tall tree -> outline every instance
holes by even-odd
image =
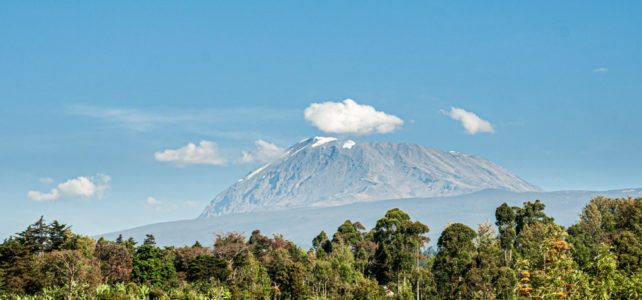
[[[96,261],[85,256],[82,252],[75,250],[54,250],[43,255],[41,259],[43,271],[48,275],[49,283],[66,285],[68,289],[67,299],[70,300],[74,298],[74,288],[78,285],[88,283],[95,286],[100,282],[100,269]]]
[[[156,246],[156,243],[155,238],[153,234],[146,234],[146,237],[143,242],[143,245],[148,246]]]
[[[35,292],[41,288],[36,269],[36,264],[35,255],[30,251],[31,249],[26,245],[13,238],[9,238],[0,245],[0,270],[3,274],[0,284],[0,290],[16,292],[20,293],[24,292],[31,293]]]
[[[516,225],[516,215],[514,209],[509,206],[504,202],[501,206],[497,207],[495,214],[496,218],[496,222],[495,223],[498,228],[499,232],[500,241],[500,245],[503,250],[504,258],[504,265],[509,266],[512,261],[512,253],[514,246],[516,235],[516,229],[514,228]]]
[[[58,250],[62,249],[63,244],[68,240],[71,234],[70,226],[65,225],[60,223],[56,220],[48,225],[48,231],[47,229],[48,238],[47,251]]]
[[[545,206],[546,205],[539,200],[536,200],[534,203],[529,201],[524,203],[524,208],[514,207],[515,211],[516,233],[518,236],[524,228],[526,226],[533,223],[552,224],[554,220],[554,218],[547,216],[544,212]]]
[[[448,226],[442,233],[438,241],[438,251],[433,268],[437,290],[440,296],[445,299],[457,299],[472,298],[471,290],[465,281],[467,274],[473,265],[473,259],[475,248],[473,240],[476,236],[475,231],[463,224],[459,223],[455,223]]]
[[[133,269],[132,260],[129,251],[125,246],[112,242],[103,240],[97,243],[94,255],[100,261],[100,268],[105,282],[111,284],[119,282],[127,282]]]
[[[31,252],[39,256],[43,254],[48,247],[49,237],[48,238],[49,228],[44,219],[44,216],[41,216],[38,221],[28,226],[26,230],[22,232],[18,233],[17,241],[29,248]]]
[[[145,283],[155,285],[161,285],[166,284],[176,277],[176,271],[174,265],[174,257],[173,250],[163,250],[157,247],[149,245],[144,245],[137,248],[136,253],[133,259],[133,269],[130,279],[138,283]]]
[[[429,232],[429,228],[424,224],[418,221],[413,222],[408,214],[397,208],[388,211],[383,218],[379,219],[374,229],[374,240],[378,247],[375,253],[375,264],[373,265],[374,273],[380,284],[388,284],[392,282],[396,284],[398,296],[401,292],[402,283],[405,287],[405,281],[408,275],[417,267],[421,249],[429,239],[423,235]]]

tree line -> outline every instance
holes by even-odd
[[[312,239],[312,248],[305,250],[277,234],[270,237],[255,229],[248,238],[238,231],[214,235],[212,247],[205,247],[198,242],[191,246],[178,247],[158,247],[152,234],[141,242],[119,236],[115,241],[97,240],[71,232],[70,226],[54,221],[48,224],[42,217],[23,231],[8,238],[0,245],[0,299],[531,299],[639,299],[642,294],[642,198],[625,198],[613,199],[599,196],[592,199],[583,209],[576,224],[565,229],[544,213],[545,205],[539,201],[523,203],[522,207],[503,204],[495,210],[495,224],[483,223],[474,229],[460,223],[449,224],[442,232],[435,247],[427,247],[429,228],[400,209],[391,209],[368,231],[360,222],[344,221],[330,237],[324,230]]]

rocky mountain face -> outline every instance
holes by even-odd
[[[487,189],[497,189],[515,192],[537,192],[541,189],[516,176],[497,164],[474,155],[452,152],[445,152],[409,143],[370,142],[322,137],[316,137],[301,141],[289,148],[281,158],[255,170],[216,196],[201,214],[201,218],[237,213],[277,210],[293,208],[338,206],[358,202],[367,202],[390,199],[437,197],[461,195]]]

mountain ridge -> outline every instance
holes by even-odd
[[[461,195],[485,189],[504,189],[517,192],[538,191],[542,189],[522,179],[495,163],[475,155],[451,151],[446,152],[409,143],[375,142],[358,141],[331,137],[315,137],[303,140],[287,149],[283,157],[254,170],[215,197],[199,217],[203,218],[228,214],[256,211],[271,211],[295,208],[335,206],[358,202],[364,202],[391,199],[418,198]]]

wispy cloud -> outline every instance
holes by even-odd
[[[396,116],[387,114],[383,112],[375,110],[373,106],[357,104],[353,99],[347,99],[342,102],[333,102],[313,103],[304,110],[304,118],[313,125],[323,131],[328,133],[366,135],[382,133],[390,133],[400,128],[403,124],[403,120]]]
[[[601,73],[608,72],[608,68],[602,67],[598,68],[597,68],[592,71],[596,73]]]
[[[147,206],[152,207],[157,212],[169,212],[174,210],[178,208],[178,206],[174,204],[168,203],[164,203],[164,202],[157,199],[154,197],[151,196],[147,197],[145,202]]]
[[[55,188],[52,189],[48,192],[43,192],[31,190],[27,193],[27,197],[36,202],[51,201],[61,198],[89,198],[94,196],[101,197],[106,189],[110,188],[109,184],[111,179],[108,175],[102,174],[97,174],[99,175],[89,177],[81,176],[66,181],[61,183]]]
[[[474,113],[465,110],[460,108],[451,107],[451,110],[448,112],[442,110],[442,114],[443,113],[453,119],[461,122],[463,126],[467,133],[472,135],[483,132],[493,133],[495,131],[491,124],[487,121],[481,118]]]
[[[162,162],[172,162],[181,167],[196,164],[205,164],[221,166],[226,164],[227,159],[220,154],[216,143],[210,141],[202,140],[198,146],[193,143],[189,143],[185,146],[177,149],[169,149],[154,153],[155,160]]]
[[[167,109],[163,110],[155,109],[142,109],[119,107],[105,107],[81,105],[76,105],[67,108],[67,111],[72,114],[93,118],[116,124],[135,131],[146,131],[160,126],[167,125],[187,127],[192,127],[201,125],[224,124],[228,124],[236,122],[259,122],[287,118],[295,118],[299,111],[294,110],[289,110],[260,107],[238,108],[212,108],[195,110],[173,109]]]
[[[257,161],[265,163],[271,162],[281,157],[285,153],[285,149],[279,147],[274,144],[258,139],[255,143],[257,149],[253,150],[242,150],[242,157],[236,160],[236,163],[252,163]]]
[[[124,125],[124,126],[134,130],[141,131],[147,130],[156,124],[163,123],[167,123],[185,121],[185,116],[175,116],[158,114],[140,111],[140,110],[125,108],[115,108],[88,106],[73,106],[70,110],[71,113],[99,119]]]
[[[50,184],[54,182],[54,180],[52,178],[48,177],[41,177],[43,178],[39,178],[39,182],[43,184]]]
[[[149,196],[146,200],[146,204],[151,205],[160,205],[162,202],[153,197]]]

